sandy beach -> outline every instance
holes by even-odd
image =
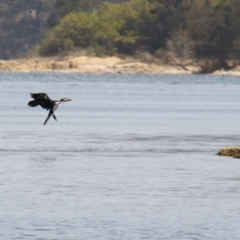
[[[107,57],[103,58],[95,57],[83,56],[78,57],[70,57],[62,59],[52,58],[31,58],[12,60],[0,60],[0,71],[23,72],[45,72],[49,71],[66,72],[93,73],[129,73],[133,74],[137,73],[154,74],[195,74],[200,71],[200,67],[196,65],[190,65],[182,67],[180,64],[169,64],[149,63],[143,62],[133,59],[121,59],[117,57]],[[213,74],[224,75],[222,74],[240,75],[240,65],[230,71],[220,70],[214,72]]]

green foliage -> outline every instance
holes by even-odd
[[[239,29],[240,15],[240,2],[237,0],[220,0],[210,1],[204,0],[196,3],[191,9],[188,16],[187,20],[186,29],[188,30],[190,37],[194,40],[195,44],[195,50],[198,56],[212,56],[227,57],[228,55],[233,53],[234,48],[234,44],[240,35]]]
[[[89,11],[93,9],[96,5],[95,0],[56,0],[56,1],[55,5],[58,10],[59,8],[59,14],[60,16],[64,16],[68,14],[69,13],[83,11]]]
[[[95,47],[97,54],[114,54],[117,52],[121,52],[132,53],[134,50],[138,42],[142,40],[144,37],[139,31],[139,23],[141,23],[141,15],[147,3],[145,0],[132,0],[131,2],[117,5],[118,4],[103,3],[97,11],[91,13],[83,12],[72,13],[65,16],[62,20],[50,33],[43,42],[40,48],[40,55],[49,55],[56,54],[66,49],[66,39],[71,40],[71,47],[79,47],[84,48],[91,47]]]
[[[215,57],[223,59],[240,57],[240,33],[239,29],[240,17],[240,0],[234,0],[55,0],[51,1],[47,0],[1,0],[0,5],[0,58],[9,58],[22,56],[36,45],[40,54],[46,56],[73,51],[77,49],[90,49],[98,56],[120,54],[150,53],[160,57],[170,52],[179,58],[202,57]]]
[[[92,40],[93,42],[94,33],[96,29],[96,23],[97,25],[96,19],[92,14],[91,18],[90,15],[86,13],[81,12],[79,13],[73,13],[66,16],[53,30],[45,39],[40,47],[39,52],[42,55],[51,55],[56,54],[60,52],[72,49],[74,47],[80,47],[85,48],[91,45]]]

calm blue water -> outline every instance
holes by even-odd
[[[111,74],[97,75],[43,73],[35,74],[11,73],[0,73],[0,216],[0,239],[77,240],[133,240],[144,239],[183,240],[194,239],[213,240],[239,239],[240,233],[239,223],[240,205],[240,159],[217,157],[215,153],[223,146],[240,145],[240,77],[220,76],[114,75]],[[43,123],[48,113],[40,107],[31,108],[26,105],[30,98],[29,92],[47,92],[52,99],[73,98],[72,102],[62,103],[56,113],[58,123],[53,118],[43,127]]]

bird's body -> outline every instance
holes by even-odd
[[[60,103],[70,101],[72,100],[68,98],[64,98],[58,101],[56,100],[51,100],[46,93],[30,93],[31,96],[34,100],[28,102],[28,105],[31,107],[35,107],[39,105],[43,108],[50,111],[44,123],[44,126],[52,115],[57,122],[57,119],[54,113],[57,109]]]

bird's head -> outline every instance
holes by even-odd
[[[67,98],[63,98],[59,100],[61,101],[59,102],[65,102],[72,101],[72,99]]]

